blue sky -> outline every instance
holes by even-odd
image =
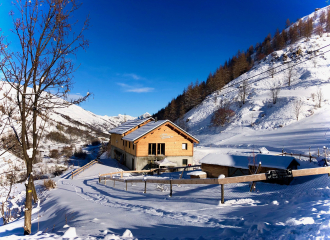
[[[84,94],[88,91],[94,93],[94,97],[81,105],[85,109],[100,115],[116,115],[125,113],[134,116],[140,115],[146,112],[155,113],[180,93],[191,82],[204,81],[210,72],[214,72],[217,67],[240,50],[245,50],[250,46],[262,41],[268,33],[274,34],[277,28],[283,29],[287,18],[294,21],[313,12],[315,8],[327,6],[325,0],[280,0],[274,1],[256,0],[250,1],[234,0],[228,1],[196,0],[85,0],[82,6],[77,13],[77,18],[83,22],[86,15],[90,14],[91,23],[90,28],[85,35],[90,41],[90,47],[86,51],[82,51],[77,54],[76,62],[81,65],[75,74],[73,94]],[[0,0],[1,4],[0,11],[0,29],[13,43],[17,40],[9,33],[9,29],[12,25],[8,13],[11,8],[9,0]]]

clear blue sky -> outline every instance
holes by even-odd
[[[125,114],[137,116],[145,112],[154,113],[163,107],[173,98],[180,94],[189,83],[197,80],[204,81],[210,72],[214,72],[217,67],[240,50],[245,50],[250,46],[262,41],[268,33],[274,34],[277,28],[283,29],[287,18],[293,21],[313,12],[315,8],[326,7],[326,0],[279,0],[275,1],[255,0],[251,1],[233,0],[229,1],[211,0],[104,0],[85,0],[77,16],[83,22],[85,15],[90,14],[91,22],[90,28],[85,35],[90,41],[90,46],[86,52],[82,51],[77,55],[77,63],[82,64],[75,75],[75,84],[72,93],[84,94],[88,91],[94,93],[94,97],[80,106],[99,115],[110,115]],[[8,36],[14,42],[8,30],[12,24],[8,15],[11,5],[9,0],[0,0],[2,4],[0,8],[0,26],[2,33]]]

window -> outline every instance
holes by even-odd
[[[158,143],[157,150],[157,155],[165,155],[165,143]]]
[[[136,145],[132,143],[132,147],[134,151],[134,145]]]
[[[187,159],[183,159],[182,162],[182,166],[187,166],[188,162],[188,160]]]
[[[129,143],[129,149],[130,147],[130,141]]]
[[[125,141],[126,143],[126,148],[127,146],[127,141]]]
[[[149,143],[148,154],[151,155],[156,155],[156,143]]]
[[[182,149],[184,150],[188,150],[188,148],[186,147],[188,147],[187,144],[188,143],[182,143]]]
[[[122,140],[123,142],[123,147],[124,145],[124,140]]]

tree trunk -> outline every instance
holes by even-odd
[[[33,184],[33,176],[31,176],[32,168],[32,162],[30,158],[29,161],[27,165],[28,181],[26,185],[26,192],[25,211],[24,232],[24,235],[30,235],[31,233],[31,227],[32,205]]]

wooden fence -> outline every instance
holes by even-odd
[[[92,161],[83,166],[76,170],[72,171],[72,180],[74,176],[82,172],[83,171],[96,163],[98,163],[98,160],[96,159]]]
[[[105,174],[99,176],[99,183],[102,183],[103,180],[105,185],[107,180],[113,181],[115,187],[115,182],[122,182],[126,183],[126,192],[127,190],[127,183],[145,183],[145,188],[144,193],[146,193],[147,187],[147,183],[170,184],[170,196],[172,196],[172,184],[209,184],[207,185],[214,184],[221,185],[221,203],[224,203],[224,184],[228,184],[250,182],[254,182],[267,180],[267,173],[262,173],[260,174],[246,175],[244,176],[232,177],[217,179],[218,178],[200,179],[123,179],[109,178],[110,175],[103,175]],[[317,168],[313,168],[296,170],[292,170],[292,177],[297,177],[314,175],[327,174],[330,176],[330,167],[321,167]],[[117,172],[118,174],[123,172]]]
[[[113,175],[120,174],[120,177],[123,178],[123,174],[126,173],[150,173],[157,172],[159,176],[160,172],[163,172],[167,170],[173,170],[184,169],[183,171],[190,168],[200,167],[202,165],[192,165],[194,166],[189,166],[175,167],[159,168],[155,168],[147,170],[139,170],[125,171],[121,171],[109,173],[107,173],[99,175],[100,177],[109,176],[112,178]]]

